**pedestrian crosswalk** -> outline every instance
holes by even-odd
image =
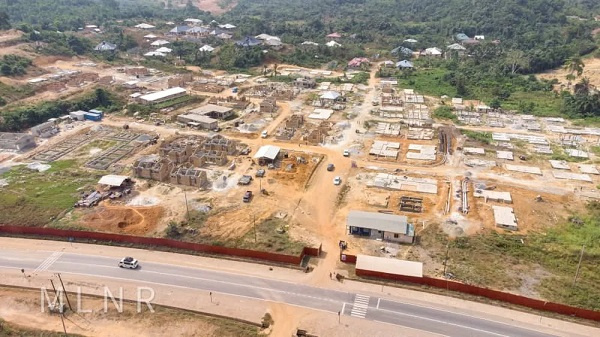
[[[370,298],[369,296],[364,295],[356,294],[350,316],[361,318],[365,318],[367,311]]]
[[[46,270],[55,262],[62,256],[63,252],[54,252],[46,259],[35,269],[34,273],[36,273],[40,271],[44,271]]]

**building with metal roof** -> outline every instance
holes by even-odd
[[[423,277],[423,263],[419,262],[403,260],[392,258],[377,257],[364,255],[357,255],[356,265],[357,275],[361,271],[369,271],[378,273],[382,273],[394,275],[399,275],[413,277]]]
[[[145,95],[139,97],[139,100],[143,103],[149,104],[153,104],[163,102],[186,95],[187,93],[186,89],[179,87],[175,87]]]
[[[127,176],[117,175],[104,175],[98,182],[98,184],[113,187],[119,187],[130,180],[131,179]]]
[[[263,146],[258,150],[254,156],[254,158],[259,160],[259,163],[266,163],[273,162],[278,156],[280,152],[281,148],[276,146],[270,145],[267,145]]]
[[[358,211],[350,211],[347,218],[347,226],[349,234],[369,237],[373,239],[378,239],[396,242],[411,243],[415,240],[414,225],[409,224],[406,216],[402,216],[372,212]]]
[[[114,51],[118,48],[117,47],[116,45],[109,42],[103,41],[101,43],[97,45],[94,49],[95,51],[99,51],[103,52],[108,51]]]

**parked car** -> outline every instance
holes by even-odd
[[[243,202],[250,202],[252,198],[253,194],[252,191],[246,191],[243,197]]]
[[[342,181],[341,178],[342,177],[336,176],[333,181],[334,185],[340,185]]]
[[[265,129],[263,132],[262,130],[261,137],[262,138],[266,138],[268,137],[268,133]]]
[[[245,148],[240,152],[242,156],[243,155],[248,155],[251,151],[252,150],[248,147],[246,148]]]
[[[350,155],[350,151],[347,149],[346,148],[343,152],[343,156],[345,157],[349,157]]]
[[[331,163],[327,165],[327,171],[334,171],[335,167],[333,163],[332,165]]]
[[[137,269],[139,265],[138,260],[137,260],[132,257],[123,257],[125,258],[121,259],[118,265],[120,268]]]
[[[238,184],[241,185],[249,185],[253,179],[252,176],[248,175],[244,175],[239,179]]]
[[[264,177],[266,172],[264,169],[258,169],[255,175],[257,176],[255,177]]]

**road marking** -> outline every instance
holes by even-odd
[[[120,280],[134,283],[137,282],[160,285],[168,287],[172,287],[200,291],[208,289],[189,287],[152,281],[144,280],[139,280],[127,278],[84,273],[80,272],[74,272],[63,270],[61,273],[67,274],[89,276],[99,278],[104,278]],[[306,308],[313,310],[330,313],[338,313],[333,311],[284,302],[270,299],[237,294],[229,292],[218,292],[213,290],[213,292],[225,294],[231,296],[235,296],[249,299],[275,303],[281,303],[295,307]],[[479,331],[505,337],[507,336],[479,329],[461,325],[420,316],[407,314],[395,311],[384,309],[377,309],[379,310],[389,312],[393,314],[408,316],[450,325],[461,327],[472,330]],[[419,331],[425,331],[429,333],[435,334],[435,333],[420,329],[410,327],[400,324],[375,320],[374,321],[388,324],[396,326],[400,326]],[[520,330],[525,330],[543,333],[544,332],[519,326],[511,326]],[[14,267],[0,265],[0,267],[10,269],[21,269]],[[321,299],[333,302],[336,300],[330,299]],[[479,320],[489,320],[482,318],[476,318]],[[277,290],[272,290],[276,292],[282,292]],[[435,308],[424,307],[435,310]],[[345,309],[345,302],[342,308]]]
[[[394,314],[399,315],[411,317],[435,322],[449,325],[467,329],[485,333],[503,337],[510,337],[509,335],[505,335],[485,330],[473,327],[463,325],[442,320],[435,319],[422,316],[414,315],[395,311],[384,309],[379,309],[377,310],[389,312]],[[527,330],[526,328],[517,327],[518,329]]]
[[[54,252],[47,258],[34,270],[34,274],[38,272],[47,270],[53,264],[62,256],[63,252]]]
[[[342,306],[342,308],[340,314],[342,315],[346,314],[345,313],[346,302],[344,302]]]
[[[361,318],[365,318],[367,311],[370,298],[370,296],[356,294],[355,298],[351,312],[350,316]]]
[[[177,277],[210,282],[221,283],[254,289],[262,290],[271,293],[280,293],[300,297],[310,298],[312,299],[329,302],[339,303],[341,301],[334,299],[308,295],[300,293],[281,290],[253,285],[246,283],[240,283],[228,281],[218,280],[207,278],[184,275],[175,274],[144,270],[143,269],[138,271],[139,273],[150,274],[155,274],[173,277]],[[119,267],[115,266],[93,265],[96,267],[100,267],[112,269],[120,269]],[[90,266],[89,264],[76,262],[65,262],[65,264],[74,265],[83,265]],[[133,279],[128,280],[154,283],[151,281]],[[95,275],[99,277],[104,277],[103,275],[93,274],[82,274],[85,275]]]
[[[379,309],[379,305],[380,305],[381,298],[378,298],[377,304],[376,308]]]

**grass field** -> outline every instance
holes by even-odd
[[[0,223],[36,226],[41,226],[49,223],[56,219],[62,212],[72,207],[78,198],[77,190],[82,187],[88,186],[96,182],[100,174],[91,174],[78,168],[79,164],[72,160],[52,162],[51,168],[43,173],[31,170],[24,166],[15,167],[0,176],[0,179],[6,179],[8,186],[0,188]]]
[[[444,95],[451,97],[456,97],[457,95],[456,88],[447,82],[443,80],[443,76],[449,71],[439,68],[435,68],[431,69],[418,70],[406,78],[398,78],[398,83],[401,88],[412,88],[419,93],[426,95],[428,95],[440,97]]]
[[[575,218],[565,219],[562,224],[542,232],[530,233],[526,235],[515,233],[498,233],[489,230],[470,237],[463,237],[450,241],[449,257],[447,271],[453,274],[458,280],[471,284],[514,291],[525,288],[526,295],[533,296],[526,292],[533,292],[547,300],[596,310],[600,310],[600,269],[596,266],[600,265],[600,203],[588,204],[588,213]],[[421,244],[436,260],[444,262],[447,236],[437,229],[432,229],[423,234]],[[585,246],[579,277],[575,285],[573,283],[582,247]]]
[[[295,255],[299,255],[306,244],[296,241],[289,236],[288,229],[285,227],[287,223],[281,219],[273,218],[256,224],[255,229],[253,228],[237,241],[234,247],[285,254]]]
[[[3,337],[60,337],[64,336],[64,332],[57,332],[35,329],[31,329],[17,326],[0,319],[0,336]],[[84,337],[78,334],[69,333],[69,336],[74,337]]]

